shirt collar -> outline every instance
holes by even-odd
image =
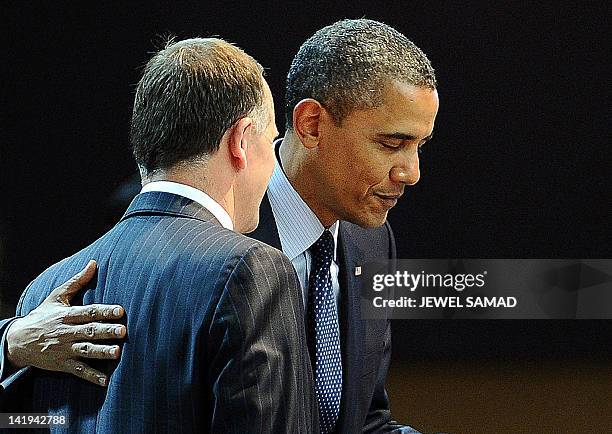
[[[175,194],[193,200],[201,205],[213,214],[213,215],[221,224],[225,229],[233,230],[233,223],[231,218],[225,209],[208,195],[202,191],[190,186],[184,184],[168,181],[154,181],[147,184],[142,187],[141,193],[155,191]]]
[[[282,251],[292,260],[310,248],[320,237],[325,229],[318,218],[303,200],[287,178],[277,159],[272,177],[269,184],[267,192],[274,217],[277,225]],[[334,238],[334,262],[336,257],[338,234],[338,220],[329,228]]]

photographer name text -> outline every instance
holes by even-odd
[[[475,297],[470,296],[463,299],[456,296],[436,297],[432,296],[414,297],[401,297],[394,299],[387,299],[379,296],[373,298],[372,302],[374,307],[379,308],[513,308],[517,306],[518,302],[516,297]]]

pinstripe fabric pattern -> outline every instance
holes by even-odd
[[[223,228],[205,208],[186,198],[164,192],[148,192],[136,197],[120,223],[88,247],[48,269],[30,284],[20,299],[18,314],[28,313],[45,298],[49,290],[82,268],[90,258],[97,259],[99,270],[95,281],[85,293],[83,303],[118,303],[126,308],[128,333],[119,362],[100,362],[95,367],[112,373],[107,390],[63,374],[37,371],[30,380],[31,386],[20,385],[12,394],[30,393],[21,406],[24,410],[66,414],[71,422],[68,432],[122,432],[311,433],[317,431],[316,408],[304,328],[303,309],[298,280],[289,260],[276,249]]]

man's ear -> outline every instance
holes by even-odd
[[[303,145],[307,148],[311,149],[318,146],[320,137],[320,123],[325,113],[324,107],[317,101],[311,98],[307,98],[300,101],[295,107],[293,111],[293,128]]]
[[[253,127],[253,120],[249,117],[244,117],[235,122],[228,132],[228,147],[232,163],[237,170],[244,170],[247,166],[247,159],[246,154],[251,138]]]

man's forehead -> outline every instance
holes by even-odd
[[[381,120],[390,122],[387,127],[392,127],[395,122],[398,126],[397,131],[380,131],[385,133],[401,135],[403,134],[416,136],[414,138],[421,138],[430,135],[439,105],[437,91],[426,87],[415,86],[410,84],[394,81],[385,86],[383,105],[378,112],[382,115]],[[382,124],[381,128],[386,128]]]
[[[435,90],[407,85],[390,87],[385,91],[383,104],[372,108],[357,109],[350,113],[342,122],[342,126],[354,129],[360,129],[373,138],[382,139],[408,141],[416,140],[423,141],[431,138],[438,107],[438,102]]]
[[[383,91],[382,91],[384,99],[401,97],[406,98],[412,101],[424,96],[435,99],[436,103],[438,102],[438,98],[437,89],[425,86],[421,86],[395,79],[387,79],[382,86]]]

